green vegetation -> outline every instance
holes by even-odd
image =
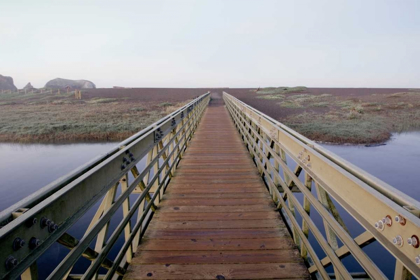
[[[369,114],[363,114],[352,112],[343,114],[335,112],[324,115],[319,115],[311,113],[300,114],[288,119],[285,124],[312,139],[328,142],[341,143],[368,143],[381,142],[390,137],[392,131],[396,132],[400,132],[420,129],[420,111],[414,111],[401,114],[396,114],[392,116],[392,123],[388,116]]]
[[[329,93],[320,94],[318,90],[309,89],[305,87],[269,87],[253,90],[247,93],[256,100],[254,101],[249,97],[247,101],[251,106],[258,105],[258,108],[267,108],[262,111],[308,137],[317,141],[337,143],[367,143],[382,142],[388,140],[392,132],[400,132],[420,129],[420,89],[409,89],[405,91],[391,93],[380,89],[376,92],[369,90],[345,90],[337,89],[337,91],[328,90]]]
[[[285,98],[285,95],[279,94],[277,95],[265,95],[257,96],[258,99],[266,99],[270,100],[283,99]]]
[[[315,103],[309,104],[309,106],[316,107],[327,107],[331,104],[328,102],[319,102]]]
[[[362,119],[358,118],[342,118],[340,119],[333,115],[328,115],[322,118],[309,114],[304,119],[303,117],[301,122],[286,122],[287,125],[310,138],[315,139],[321,139],[328,142],[343,143],[354,143],[375,142],[379,142],[390,136],[389,130],[383,125],[384,121],[379,117]]]
[[[120,99],[114,98],[93,98],[87,102],[90,103],[97,104],[102,103],[109,103],[116,102],[120,101]]]
[[[307,90],[307,88],[302,86],[297,86],[299,87],[270,87],[262,88],[256,91],[257,94],[285,94],[292,93],[303,92]]]
[[[125,139],[171,112],[183,104],[174,104],[167,102],[162,103],[133,101],[127,102],[127,98],[87,98],[80,100],[75,98],[74,94],[53,94],[49,93],[37,94],[0,94],[0,141],[5,142],[66,142],[89,141],[117,141]]]
[[[338,143],[364,143],[381,142],[389,138],[392,132],[400,132],[420,129],[420,94],[398,93],[386,95],[377,95],[377,101],[372,101],[370,96],[368,102],[361,99],[345,99],[342,97],[334,97],[330,95],[319,95],[301,94],[289,96],[282,102],[278,104],[282,107],[300,109],[295,113],[280,121],[308,137],[315,140]],[[326,108],[327,111],[318,111],[321,107]]]
[[[281,106],[279,107],[290,108],[299,108],[304,107],[298,102],[289,100],[287,101],[286,101],[278,103]]]
[[[158,106],[160,107],[164,107],[173,106],[173,104],[169,102],[162,102],[164,103],[160,103]]]

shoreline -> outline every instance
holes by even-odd
[[[43,135],[40,136],[28,135],[19,136],[11,134],[11,135],[6,134],[0,135],[0,144],[57,144],[57,145],[89,143],[95,144],[104,143],[118,143],[130,137],[139,131],[128,131],[115,134],[97,134],[93,135],[79,134],[73,134],[69,137],[62,137],[66,134],[55,134],[54,137]],[[318,144],[324,145],[345,146],[373,146],[371,147],[385,145],[392,140],[393,135],[415,132],[420,132],[420,130],[406,130],[408,131],[394,132],[390,133],[389,137],[377,141],[365,142],[357,142],[339,141],[335,142],[315,140],[308,138]],[[304,133],[303,136],[308,137]]]

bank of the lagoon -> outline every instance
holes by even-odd
[[[0,211],[1,211],[55,180],[63,176],[101,154],[105,153],[118,144],[114,143],[100,143],[78,144],[58,145],[46,144],[18,144],[0,143]],[[69,250],[55,242],[36,262],[44,269],[38,271],[39,275],[39,279],[45,279],[59,263]],[[69,233],[78,238],[82,237],[93,215],[97,208],[93,207],[70,230]],[[80,272],[89,266],[90,262],[82,257],[77,263],[74,269]],[[112,221],[114,229],[117,221]]]
[[[49,183],[64,175],[99,155],[105,153],[118,144],[114,143],[92,143],[63,145],[41,144],[14,144],[0,143],[0,210],[3,210]],[[396,134],[384,145],[371,147],[357,146],[323,145],[323,146],[345,159],[416,199],[420,201],[420,173],[418,169],[420,162],[420,131],[410,133]],[[373,243],[364,248],[368,255],[377,262],[388,277],[392,277],[394,269],[395,261],[391,255],[377,243]],[[37,262],[47,269],[40,271],[40,279],[44,279],[56,266],[65,255],[68,250],[59,244],[54,244]],[[82,237],[97,207],[93,206],[87,214],[72,227],[69,233],[78,238]],[[338,206],[339,210],[353,237],[363,232],[363,228],[345,211]],[[343,262],[352,271],[361,271],[360,267],[352,257],[346,257]],[[75,267],[75,273],[82,271],[91,263],[81,257]],[[323,227],[322,221],[318,215],[312,214],[312,218],[319,228]],[[117,213],[111,223],[110,228],[114,229],[122,215]],[[320,253],[321,249],[316,247],[316,242],[313,242],[315,250]],[[117,252],[111,252],[111,259]],[[327,269],[332,272],[331,268]]]

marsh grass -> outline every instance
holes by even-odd
[[[88,103],[97,104],[104,103],[108,103],[117,102],[121,101],[121,99],[113,98],[93,98],[86,102]]]
[[[162,107],[166,107],[173,106],[173,104],[169,102],[165,102],[161,103],[157,106]]]
[[[48,94],[39,94],[35,96],[20,98],[16,96],[0,96],[0,141],[5,142],[68,142],[91,141],[119,141],[128,137],[173,111],[187,102],[173,104],[168,102],[157,104],[153,102],[128,102],[123,98],[94,98],[83,100],[74,99],[74,95],[63,94],[59,96]]]
[[[273,100],[284,99],[285,97],[284,95],[280,94],[276,95],[265,95],[257,96],[258,99],[264,99]]]
[[[330,104],[330,102],[316,102],[318,103],[313,103],[308,106],[315,107],[328,107]]]
[[[303,86],[299,86],[295,87],[268,87],[260,89],[255,93],[259,94],[285,94],[292,93],[303,92],[307,90],[307,88]]]
[[[289,108],[302,108],[303,106],[298,102],[291,100],[287,100],[289,101],[285,101],[278,103],[280,106],[280,107]]]

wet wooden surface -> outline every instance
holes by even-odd
[[[309,279],[309,274],[278,212],[276,211],[268,192],[225,107],[222,100],[213,95],[212,100],[173,178],[132,262],[124,279]]]

